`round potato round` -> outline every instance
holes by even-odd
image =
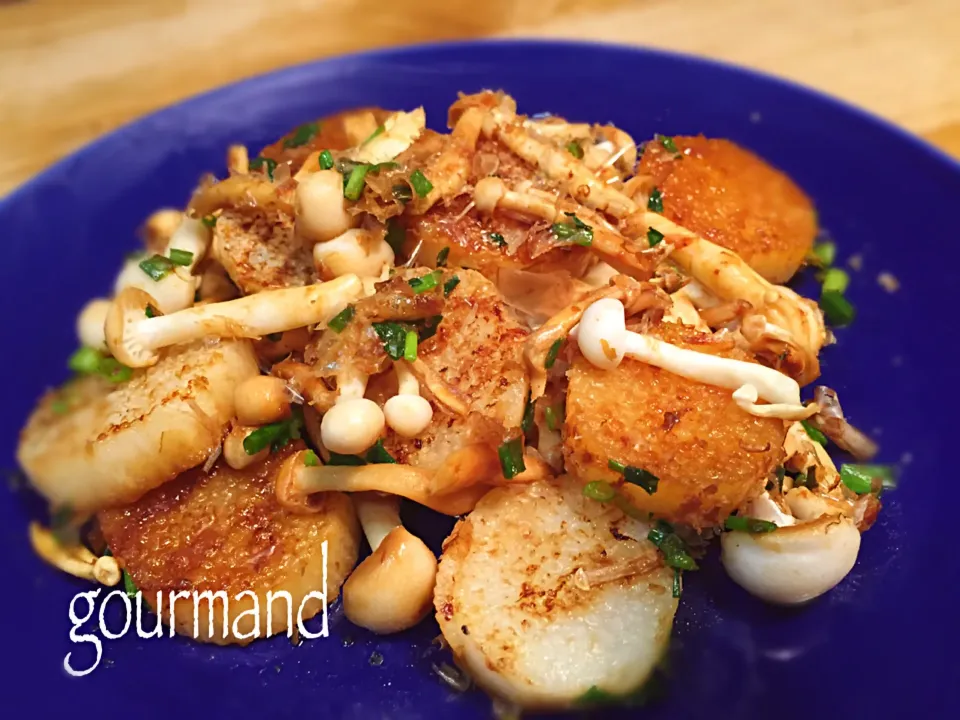
[[[555,481],[501,487],[489,492],[457,526],[445,543],[438,574],[434,602],[441,631],[459,663],[486,691],[529,709],[567,708],[599,691],[606,695],[629,695],[641,688],[665,652],[678,601],[672,595],[673,571],[664,567],[658,550],[646,539],[650,525],[626,516],[617,508],[583,497],[579,481],[566,476]]]
[[[305,621],[322,610],[324,600],[308,593],[325,593],[328,605],[335,600],[343,582],[357,561],[361,531],[350,498],[334,491],[317,496],[317,513],[295,515],[281,508],[275,496],[273,476],[290,453],[304,447],[298,442],[245,470],[233,470],[221,460],[208,475],[200,468],[189,471],[126,507],[102,512],[97,516],[106,543],[151,607],[169,624],[171,593],[187,593],[173,603],[173,627],[178,633],[216,644],[246,644],[258,638],[287,633],[288,621],[296,634],[298,614]],[[204,595],[195,603],[192,593],[220,593],[224,595],[209,601]],[[327,541],[326,568],[322,544]],[[290,600],[279,594],[280,590],[289,593]],[[157,593],[161,593],[161,605],[157,608]]]
[[[664,216],[710,241],[736,252],[753,268],[772,283],[786,282],[798,269],[811,249],[817,230],[817,216],[811,200],[790,178],[754,154],[728,140],[677,136],[672,139],[678,153],[656,141],[647,142],[637,173],[651,178],[651,184],[662,192]]]
[[[655,494],[649,494],[639,486],[623,483],[621,490],[635,506],[673,522],[684,522],[699,528],[719,525],[734,510],[763,491],[766,482],[780,461],[785,431],[782,420],[750,416],[736,405],[729,390],[696,382],[628,357],[614,370],[598,370],[577,352],[570,371],[564,431],[564,452],[568,471],[585,481],[599,479],[622,484],[623,476],[607,467],[610,460],[649,471],[660,479]],[[651,329],[648,334],[681,347],[741,360],[751,360],[745,353],[681,324],[663,323]]]

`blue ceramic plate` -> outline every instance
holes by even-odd
[[[86,298],[106,292],[125,252],[136,247],[134,229],[157,207],[183,204],[203,171],[223,172],[224,149],[236,141],[257,149],[308,119],[353,106],[424,107],[433,125],[443,123],[456,92],[500,87],[517,97],[522,112],[553,111],[576,121],[612,121],[642,139],[657,133],[723,136],[749,147],[789,173],[817,201],[822,225],[837,239],[842,260],[859,253],[864,261],[849,290],[860,316],[823,355],[824,381],[838,389],[848,416],[882,442],[882,461],[902,464],[901,488],[887,496],[879,523],[866,534],[857,565],[841,586],[806,609],[786,611],[764,606],[734,585],[714,561],[688,576],[671,648],[672,675],[663,700],[638,713],[652,718],[829,717],[903,717],[912,712],[960,717],[957,604],[960,569],[952,531],[955,476],[947,450],[956,435],[949,415],[957,406],[955,341],[949,313],[960,255],[954,242],[960,167],[924,143],[851,107],[784,82],[699,59],[637,49],[561,42],[477,42],[398,49],[333,59],[266,75],[192,99],[111,133],[32,180],[0,204],[3,253],[0,284],[5,330],[2,458],[11,468],[18,429],[41,391],[66,379],[65,359],[75,347],[74,319]],[[0,519],[5,567],[0,632],[5,659],[0,708],[28,710],[38,719],[109,714],[139,718],[184,713],[189,717],[490,718],[490,702],[480,693],[452,694],[430,669],[445,658],[430,642],[439,633],[432,621],[411,632],[380,639],[351,627],[333,608],[330,637],[294,647],[284,638],[262,641],[247,649],[220,649],[176,639],[104,639],[102,664],[86,678],[68,678],[62,667],[67,652],[80,667],[93,660],[92,645],[71,643],[68,605],[84,586],[42,565],[26,546],[26,522],[41,506],[28,491],[2,495]],[[450,522],[423,514],[412,520],[439,542]],[[875,279],[880,271],[894,272],[902,285],[895,295],[883,291]]]

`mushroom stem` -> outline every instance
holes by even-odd
[[[52,566],[73,576],[90,581],[95,581],[94,568],[98,558],[79,542],[63,545],[52,531],[36,522],[30,522],[29,527],[29,537],[32,548],[39,557]]]
[[[146,317],[145,310],[151,299],[147,293],[131,288],[124,290],[116,299],[106,322],[106,340],[112,354],[121,362],[131,367],[147,367],[159,361],[158,349],[211,336],[254,338],[328,321],[362,293],[362,284],[356,276],[348,275],[326,283],[267,291],[229,301],[189,308],[166,315]]]
[[[478,181],[475,188],[474,197],[477,209],[482,213],[489,214],[498,208],[528,215],[541,219],[547,222],[553,222],[557,217],[558,213],[555,202],[536,194],[529,192],[521,192],[507,189],[501,178],[487,177]]]
[[[360,493],[353,496],[358,517],[371,550],[376,551],[390,532],[396,528],[402,525],[399,512],[399,497],[394,495],[385,495],[373,493]]]
[[[658,339],[626,330],[624,305],[617,298],[604,298],[588,306],[575,330],[579,347],[586,359],[598,368],[615,369],[626,355],[692,380],[737,391],[734,398],[742,409],[755,415],[793,418],[797,416],[808,417],[811,411],[800,403],[800,387],[795,380],[775,370],[759,364],[711,355],[678,347]],[[759,397],[774,405],[758,406],[753,404]]]
[[[297,452],[287,459],[277,476],[276,491],[278,499],[286,508],[304,508],[306,496],[319,492],[338,491],[351,493],[373,491],[402,496],[446,515],[460,515],[472,510],[476,503],[490,488],[483,486],[472,486],[456,492],[440,494],[434,493],[432,475],[413,466],[398,464],[376,464],[361,466],[308,466],[304,464],[304,452]]]

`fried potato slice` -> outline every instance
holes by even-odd
[[[650,526],[626,516],[616,508],[583,497],[579,481],[566,476],[555,482],[497,488],[485,496],[470,515],[459,522],[444,545],[435,592],[436,616],[444,636],[459,663],[485,690],[525,707],[543,709],[568,707],[593,687],[615,696],[634,692],[645,682],[666,648],[678,600],[672,597],[673,572],[662,565],[659,553],[646,538]]]
[[[35,487],[54,505],[67,505],[80,514],[130,502],[205,460],[218,446],[234,413],[234,388],[242,381],[260,373],[250,342],[245,340],[225,340],[215,343],[200,342],[169,348],[155,366],[135,371],[130,381],[114,384],[94,375],[80,378],[45,396],[29,419],[20,436],[17,459]]]
[[[710,241],[736,252],[754,269],[771,282],[784,283],[795,273],[811,248],[817,231],[817,216],[811,200],[788,176],[749,151],[728,140],[678,136],[673,139],[679,154],[665,148],[661,142],[652,141],[647,143],[636,174],[649,176],[651,185],[662,191],[664,216]]]
[[[295,235],[293,217],[283,212],[264,212],[251,210],[226,210],[220,215],[213,232],[212,253],[225,269],[232,280],[245,295],[269,289],[309,285],[318,281],[311,253]]]
[[[567,471],[582,479],[622,482],[623,477],[607,467],[611,459],[649,471],[659,478],[658,488],[652,496],[636,485],[624,484],[622,490],[636,506],[671,521],[688,523],[699,528],[721,524],[728,514],[762,492],[766,482],[780,461],[785,431],[782,420],[750,416],[736,405],[729,390],[695,382],[627,357],[616,370],[598,370],[577,352],[570,369],[563,437]],[[684,348],[752,362],[744,352],[718,342],[688,326],[664,322],[649,331],[651,335]]]
[[[275,496],[272,478],[289,454],[304,447],[299,441],[244,470],[233,470],[221,460],[208,475],[198,468],[153,491],[131,505],[98,513],[98,522],[108,546],[151,606],[157,605],[157,592],[162,593],[161,606],[154,608],[166,623],[170,618],[169,592],[225,592],[230,606],[225,614],[223,602],[202,600],[198,604],[197,640],[219,644],[247,644],[257,637],[286,633],[288,618],[286,600],[275,597],[268,626],[268,592],[286,591],[290,594],[294,631],[301,602],[305,621],[322,609],[322,601],[314,595],[302,603],[310,592],[324,593],[323,541],[327,542],[326,603],[335,601],[341,585],[358,560],[360,528],[350,498],[342,493],[324,493],[316,498],[317,513],[296,515],[281,508]],[[192,597],[175,601],[173,614],[175,631],[192,637],[194,633],[194,604]],[[257,601],[247,595],[236,601],[237,595],[246,590],[256,593]],[[260,611],[243,614],[255,607]]]

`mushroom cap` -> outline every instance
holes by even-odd
[[[800,604],[816,598],[834,587],[850,572],[856,561],[860,545],[860,534],[851,519],[833,516],[826,516],[812,522],[783,527],[769,533],[755,534],[737,531],[724,533],[721,538],[722,561],[727,572],[735,582],[752,594],[770,603],[786,605]]]
[[[321,435],[324,446],[330,451],[342,454],[359,454],[370,448],[380,436],[385,424],[383,412],[377,404],[367,398],[355,398],[339,402],[324,415],[321,424]]]
[[[138,334],[136,324],[146,320],[146,310],[149,305],[160,312],[155,299],[145,291],[134,287],[127,287],[116,296],[106,318],[105,325],[106,343],[112,355],[120,362],[130,367],[139,368],[151,366],[158,362],[159,354],[152,348],[145,345]]]
[[[577,340],[580,350],[589,362],[597,367],[607,370],[615,369],[623,358],[626,347],[625,311],[622,303],[614,298],[605,298],[595,302],[585,310],[579,323]]]
[[[386,536],[377,549],[356,568],[343,586],[343,606],[346,616],[355,624],[379,634],[388,634],[412,627],[425,617],[432,607],[438,562],[433,553],[425,544],[402,527],[397,527]]]
[[[416,437],[428,427],[433,417],[433,410],[430,402],[418,394],[399,394],[388,399],[384,405],[383,411],[387,424],[395,431],[403,437],[410,438]]]

